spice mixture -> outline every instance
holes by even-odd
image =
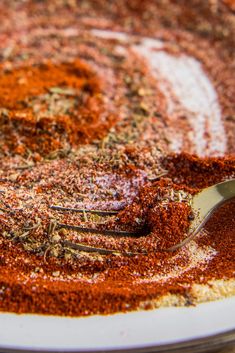
[[[235,200],[231,201],[217,210],[200,233],[184,247],[174,252],[164,250],[186,238],[193,215],[189,204],[193,195],[209,185],[235,177],[235,101],[234,50],[235,26],[234,1],[175,1],[171,0],[114,2],[84,0],[80,1],[60,0],[51,2],[21,1],[0,2],[0,271],[0,310],[21,313],[38,313],[76,316],[151,308],[170,305],[190,305],[235,294],[234,268]],[[99,229],[99,233],[78,231],[80,226]],[[103,234],[111,230],[123,231],[121,235]],[[99,210],[95,214],[88,210]]]
[[[91,140],[103,137],[106,133],[111,123],[111,119],[106,112],[112,111],[104,103],[101,94],[101,88],[98,80],[85,64],[77,60],[72,63],[64,63],[55,65],[51,63],[41,65],[29,68],[29,66],[18,68],[9,72],[4,72],[0,79],[1,92],[0,105],[3,109],[1,111],[1,132],[4,143],[1,147],[3,153],[13,152],[21,154],[25,154],[28,150],[42,154],[47,154],[52,151],[56,150],[80,143],[87,143]]]

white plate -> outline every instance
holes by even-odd
[[[104,316],[95,316],[84,318],[68,318],[48,316],[5,314],[0,314],[0,350],[28,350],[33,351],[37,350],[52,351],[77,351],[81,352],[90,351],[133,350],[139,351],[141,349],[155,351],[175,350],[179,346],[183,347],[182,342],[191,342],[191,348],[196,345],[192,340],[199,339],[198,343],[210,342],[210,336],[231,332],[224,336],[226,341],[235,341],[235,297],[218,301],[201,304],[195,307],[171,308],[164,308],[150,311]],[[214,344],[218,344],[217,335],[213,340]]]

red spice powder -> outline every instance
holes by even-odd
[[[207,223],[203,231],[185,247],[172,254],[161,250],[185,238],[190,221],[189,197],[209,185],[235,177],[235,159],[232,155],[221,158],[202,158],[184,153],[170,155],[171,131],[178,123],[168,112],[165,95],[156,88],[159,77],[152,77],[148,65],[128,48],[128,43],[94,37],[91,29],[102,29],[161,39],[168,42],[167,50],[175,55],[188,54],[198,59],[213,83],[219,98],[227,140],[227,153],[234,153],[234,80],[232,75],[234,67],[234,17],[229,9],[233,9],[232,1],[208,2],[195,0],[178,2],[153,1],[109,2],[83,0],[80,6],[72,6],[73,2],[15,2],[1,1],[0,6],[0,18],[3,29],[0,35],[0,124],[1,152],[0,167],[0,310],[21,313],[35,313],[73,316],[110,313],[134,310],[139,308],[150,309],[159,304],[154,303],[169,294],[177,295],[181,304],[191,305],[202,299],[195,291],[194,285],[207,285],[207,293],[203,300],[213,299],[213,286],[220,280],[221,297],[234,294],[229,288],[234,279],[235,200],[220,208]],[[58,228],[57,222],[72,224],[135,230],[142,232],[139,237],[131,238],[78,233]],[[102,221],[87,214],[55,213],[49,206],[56,203],[68,206],[120,210],[118,215]],[[103,256],[99,252],[90,254],[65,245],[65,241],[116,250],[112,254]],[[191,126],[182,113],[180,126],[184,132],[182,150],[191,151],[198,142],[190,139]],[[127,256],[122,252],[132,252],[134,256]],[[21,35],[28,32],[27,42]],[[15,21],[18,14],[21,20]]]
[[[234,157],[230,156],[225,157],[221,158],[205,158],[200,160],[197,156],[190,155],[186,153],[175,155],[171,155],[164,159],[163,162],[164,167],[168,169],[168,176],[173,179],[174,183],[179,184],[185,184],[187,187],[192,188],[200,189],[217,183],[225,179],[230,175],[233,177],[235,176],[235,172]]]
[[[170,253],[155,251],[149,251],[148,255],[122,256],[113,254],[104,256],[97,255],[89,256],[79,252],[71,257],[55,257],[52,253],[46,258],[32,251],[25,251],[22,246],[25,241],[16,238],[12,240],[2,237],[0,245],[1,253],[1,271],[0,275],[1,293],[0,310],[8,311],[66,315],[71,316],[134,310],[140,306],[147,309],[152,307],[151,301],[170,293],[180,295],[187,305],[194,303],[197,299],[193,290],[193,283],[206,284],[213,280],[226,280],[233,279],[234,273],[234,256],[235,202],[231,201],[216,212],[206,226],[204,231],[192,242],[175,253]],[[212,171],[213,177],[220,181],[228,177],[234,177],[235,159],[227,157],[223,163],[221,159],[214,158],[205,160],[185,155],[180,155],[182,175],[178,170],[171,170],[171,178],[175,180],[186,175],[184,170],[192,163],[197,166],[197,173],[198,179],[194,179],[194,186],[193,193],[200,189],[201,179],[206,166]],[[170,203],[167,223],[160,213],[154,211],[153,222],[153,227],[160,226],[156,231],[158,235],[166,235],[167,231],[183,229],[188,221],[184,217],[184,213],[177,213],[177,206],[172,215],[172,207],[177,204]],[[145,188],[139,195],[146,195],[146,190],[152,190],[157,195],[166,193],[166,185],[170,184],[170,180],[163,180]],[[156,240],[154,236],[148,244],[146,235],[145,240],[149,247],[155,248]],[[183,183],[178,183],[178,189],[183,190],[189,188]],[[118,246],[120,239],[112,239],[112,246]],[[182,210],[184,203],[178,203],[178,210]],[[87,243],[94,244],[92,234]],[[212,179],[204,181],[204,186],[209,185]],[[167,159],[169,161],[180,156],[172,156]],[[99,237],[101,244],[105,245],[104,239]],[[136,238],[136,243],[143,241]],[[124,217],[125,211],[119,217]],[[133,243],[130,248],[135,249]],[[151,215],[148,222],[152,221]],[[47,215],[46,208],[44,212]]]
[[[54,64],[50,62],[35,66],[24,66],[6,72],[1,67],[0,86],[0,113],[1,135],[2,142],[0,150],[6,154],[10,152],[26,155],[28,151],[45,156],[54,151],[65,148],[69,149],[75,145],[86,143],[105,136],[115,120],[113,116],[107,112],[102,94],[102,83],[88,65],[78,59],[69,63]]]
[[[141,244],[142,250],[153,251],[164,249],[166,249],[180,242],[186,235],[189,227],[191,214],[191,209],[188,203],[190,199],[190,195],[180,189],[179,185],[174,185],[170,179],[163,178],[159,181],[150,183],[139,190],[138,196],[133,203],[128,206],[122,211],[118,215],[115,221],[112,221],[109,227],[113,228],[116,226],[138,232],[145,235],[148,239],[151,238],[151,246],[146,249],[146,245],[144,243],[144,238]],[[151,247],[155,239],[155,250]],[[182,186],[185,190],[185,185]]]

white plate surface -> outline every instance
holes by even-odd
[[[235,297],[222,300],[203,304],[194,307],[182,308],[164,308],[152,311],[138,312],[105,316],[95,316],[83,318],[67,318],[30,315],[0,314],[0,350],[7,349],[59,351],[88,351],[142,348],[145,347],[158,346],[201,338],[235,329]]]

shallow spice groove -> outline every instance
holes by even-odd
[[[162,250],[182,240],[186,236],[192,215],[190,205],[191,197],[205,187],[235,177],[234,141],[235,137],[234,102],[235,87],[233,50],[235,29],[233,6],[230,1],[141,1],[137,0],[112,2],[81,0],[78,5],[73,1],[10,1],[0,2],[0,231],[0,310],[21,313],[34,313],[69,316],[103,314],[173,305],[190,305],[235,294],[234,268],[235,204],[234,199],[219,209],[193,241],[172,254]],[[100,234],[78,232],[79,227],[98,228]],[[137,236],[115,236],[110,230],[129,232]],[[101,234],[106,229],[110,234]]]

